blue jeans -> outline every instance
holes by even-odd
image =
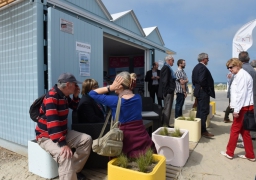
[[[184,104],[185,98],[185,97],[184,93],[176,93],[176,98],[175,113],[175,118],[182,116],[183,112],[182,114],[182,108]]]

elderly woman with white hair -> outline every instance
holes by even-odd
[[[231,85],[230,94],[230,108],[233,108],[233,123],[230,130],[230,136],[229,141],[227,145],[226,152],[222,151],[220,153],[229,159],[233,159],[236,146],[238,139],[238,135],[241,134],[244,142],[245,151],[245,155],[238,155],[238,157],[252,161],[255,161],[255,155],[253,150],[253,146],[250,134],[250,131],[244,129],[243,126],[244,116],[247,111],[254,111],[253,92],[253,80],[249,73],[245,71],[242,67],[242,62],[235,58],[231,58],[226,64],[228,70],[234,75],[234,79]]]
[[[152,150],[156,152],[154,143],[152,141],[143,124],[141,112],[142,112],[142,102],[140,94],[133,94],[132,89],[134,88],[136,81],[136,74],[127,72],[120,72],[116,77],[113,83],[107,87],[103,87],[93,90],[89,92],[89,96],[92,97],[95,101],[111,108],[112,112],[112,116],[115,117],[116,111],[117,106],[119,97],[121,98],[121,106],[119,120],[119,127],[123,132],[123,153],[132,158],[137,157],[141,154],[146,152],[147,148],[152,148]],[[114,92],[119,96],[111,95],[104,95],[112,91],[116,91]]]

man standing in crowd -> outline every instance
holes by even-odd
[[[176,96],[175,114],[175,118],[179,117],[183,115],[182,110],[182,108],[184,104],[185,99],[187,96],[188,89],[187,82],[188,84],[188,79],[186,74],[184,70],[186,64],[185,60],[181,59],[179,59],[177,63],[178,69],[175,74],[176,76],[176,90],[175,88]]]
[[[155,94],[156,94],[158,102],[158,106],[159,105],[162,107],[161,97],[160,99],[157,95],[158,95],[159,82],[160,74],[160,70],[158,70],[159,64],[156,62],[154,62],[152,66],[152,70],[147,71],[145,79],[145,82],[148,82],[148,90],[150,94],[150,96],[153,100],[154,103],[155,101]]]
[[[206,130],[206,123],[207,117],[209,113],[209,108],[210,96],[214,98],[215,98],[214,83],[212,76],[210,72],[206,66],[208,63],[209,59],[208,54],[204,53],[202,53],[198,55],[198,59],[199,63],[195,66],[192,72],[192,82],[195,87],[194,91],[194,95],[197,99],[197,113],[196,117],[201,119],[201,130],[202,136],[209,138],[213,137],[214,135],[210,133]]]
[[[228,105],[225,111],[224,122],[224,123],[228,123],[232,122],[229,117],[230,111],[231,111],[230,106],[230,89],[233,79],[233,75],[230,71],[227,75],[227,79],[228,83],[227,81],[228,86],[227,97],[229,101]]]
[[[176,86],[175,81],[176,79],[175,74],[171,67],[172,65],[173,67],[174,59],[172,56],[173,55],[169,55],[165,57],[165,62],[160,72],[160,80],[158,92],[158,97],[164,99],[164,107],[162,113],[162,123],[167,126],[172,127],[174,126],[174,119],[170,119],[171,115],[173,101],[175,88]]]
[[[254,110],[254,117],[256,118],[256,74],[255,70],[249,62],[250,58],[248,52],[244,51],[243,51],[239,53],[239,60],[243,63],[242,68],[250,74],[253,80],[253,94]],[[250,133],[253,140],[254,139],[256,138],[256,133],[251,131]],[[242,144],[237,144],[237,147],[242,148],[244,148],[244,146],[243,142],[240,143]],[[242,141],[243,141],[240,135],[239,138]],[[256,121],[256,119],[254,120]]]
[[[58,171],[60,180],[82,180],[86,177],[80,172],[84,166],[90,154],[92,144],[92,140],[90,136],[82,133],[67,129],[68,122],[67,117],[69,112],[69,108],[76,109],[78,105],[80,99],[78,96],[80,92],[79,86],[77,84],[81,84],[73,75],[68,73],[64,73],[59,76],[57,85],[56,85],[50,90],[46,94],[40,109],[40,116],[35,130],[36,134],[36,139],[38,143],[44,150],[48,152],[52,155],[54,160],[59,164]],[[73,100],[68,96],[73,94]],[[75,149],[74,155],[71,149]]]
[[[252,60],[250,63],[252,67],[256,70],[256,60]]]

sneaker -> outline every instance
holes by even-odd
[[[239,138],[238,138],[237,142],[240,143],[238,142],[243,142],[243,140]]]
[[[221,151],[220,154],[231,160],[234,158],[232,157],[227,154],[225,153],[227,152]]]
[[[214,137],[214,135],[206,131],[207,132],[203,132],[202,135],[203,137],[210,138]]]
[[[81,172],[80,172],[78,173],[77,174],[77,180],[86,180],[86,179],[85,175]]]
[[[244,159],[248,159],[250,161],[254,162],[255,160],[255,158],[251,159],[252,158],[248,158],[244,155],[238,155],[238,157]]]

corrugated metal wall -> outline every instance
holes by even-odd
[[[141,36],[142,36],[142,35],[139,29],[132,16],[129,12],[128,14],[127,14],[120,18],[115,21],[113,21],[114,23],[132,32]]]
[[[96,1],[97,0],[62,0],[60,1],[65,1],[67,3],[72,6],[81,8],[94,14],[103,18],[104,19],[109,20],[103,12]]]
[[[64,72],[69,72],[73,74],[78,80],[83,82],[85,79],[90,78],[96,79],[101,87],[103,84],[103,30],[74,17],[52,8],[48,8],[48,79],[49,77],[48,85],[50,89],[56,83],[60,74]],[[79,65],[79,53],[76,49],[76,41],[92,45],[91,46],[90,61],[90,76],[80,76]],[[74,34],[71,34],[60,31],[60,18],[61,18],[73,23],[74,27]],[[68,126],[70,129],[71,121],[71,110],[68,119]]]
[[[35,138],[35,134],[34,130],[35,124],[29,117],[29,108],[33,101],[37,98],[39,94],[43,94],[43,59],[43,7],[42,3],[29,3],[29,0],[25,0],[9,8],[0,11],[0,103],[0,138],[12,142],[22,145],[27,146],[27,141]]]
[[[151,40],[151,41],[156,43],[160,45],[162,45],[161,41],[160,41],[159,37],[156,32],[155,30],[145,38],[150,40]]]

